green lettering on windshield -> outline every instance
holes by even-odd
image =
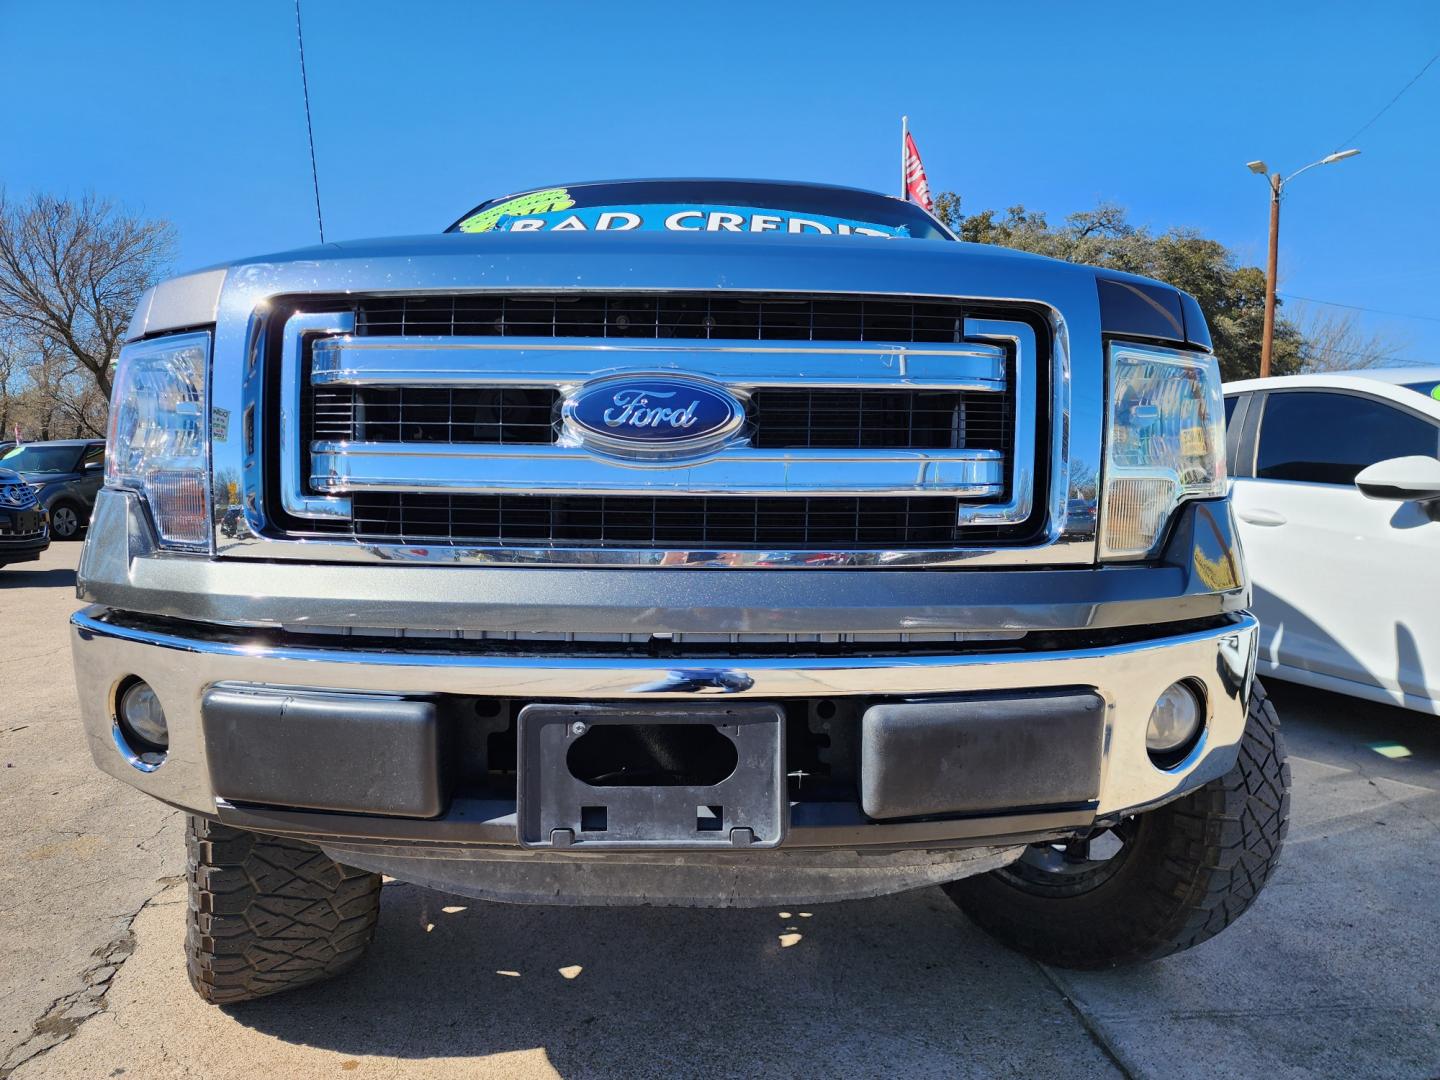
[[[474,233],[491,231],[501,218],[509,216],[520,216],[566,210],[576,205],[566,188],[552,188],[521,195],[485,210],[466,219],[459,224],[458,229],[462,232]]]

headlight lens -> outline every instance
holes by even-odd
[[[1214,356],[1116,342],[1110,347],[1105,475],[1101,504],[1100,553],[1105,560],[1142,559],[1154,555],[1173,509],[1184,499],[1223,496],[1225,488],[1223,399],[1218,364]]]
[[[208,547],[210,514],[208,442],[206,430],[205,382],[211,341],[209,333],[199,332],[144,341],[122,349],[114,382],[106,454],[106,486],[139,492],[148,502],[158,534],[166,546],[194,549]]]

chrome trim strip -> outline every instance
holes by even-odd
[[[349,499],[332,496],[313,496],[305,494],[302,462],[300,453],[302,404],[306,390],[301,367],[305,338],[309,335],[347,333],[353,332],[355,323],[354,313],[300,313],[288,319],[284,325],[280,377],[279,456],[280,462],[281,502],[286,513],[294,517],[332,520],[349,518],[351,510]],[[263,430],[255,434],[262,442],[266,436]]]
[[[1016,359],[1013,394],[1015,417],[1011,438],[1012,456],[1011,498],[998,505],[958,507],[958,522],[961,526],[977,524],[997,525],[1025,522],[1032,512],[1035,486],[1035,453],[1038,380],[1038,351],[1035,333],[1031,327],[1019,321],[980,319],[965,319],[966,338],[988,338],[1008,342]]]
[[[311,444],[311,487],[328,493],[385,492],[562,495],[648,494],[699,495],[939,495],[980,498],[1000,495],[1004,488],[1004,455],[994,450],[920,451],[786,449],[766,451],[735,445],[700,461],[644,463],[640,465],[604,459],[580,447],[477,444],[356,443],[322,441]]]
[[[1005,350],[988,344],[868,343],[821,345],[760,345],[742,340],[686,339],[587,339],[436,337],[346,337],[315,343],[311,380],[318,385],[451,387],[484,385],[571,386],[609,374],[659,373],[705,377],[734,389],[787,386],[904,389],[955,389],[996,392],[1005,390]]]
[[[831,657],[751,657],[731,659],[723,668],[676,659],[497,654],[460,654],[388,649],[328,648],[189,637],[112,622],[104,609],[87,608],[73,613],[70,624],[81,634],[115,639],[201,656],[243,657],[254,661],[335,665],[355,673],[357,689],[377,689],[379,680],[361,674],[361,669],[432,669],[471,673],[432,689],[460,693],[467,684],[492,695],[586,699],[615,696],[640,699],[687,697],[714,692],[717,672],[725,672],[726,692],[755,697],[940,693],[987,686],[986,670],[1019,664],[1036,677],[1023,679],[1024,686],[1063,685],[1038,670],[1052,664],[1085,663],[1253,633],[1259,622],[1247,612],[1238,614],[1224,627],[1127,644],[1046,652],[981,652],[976,654]],[[1075,685],[1093,685],[1095,677],[1072,672]],[[215,673],[207,670],[202,676],[209,681]],[[302,685],[278,680],[274,685]]]
[[[164,762],[164,754],[159,761],[147,762],[130,747],[117,720],[112,723],[112,741],[116,749],[128,764],[142,773],[154,773]]]

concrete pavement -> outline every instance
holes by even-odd
[[[0,889],[0,1077],[308,1077],[331,1074],[407,1077],[854,1075],[1084,1077],[1440,1077],[1440,720],[1273,683],[1295,771],[1294,824],[1280,872],[1252,911],[1213,943],[1144,968],[1085,975],[1045,969],[998,947],[967,922],[936,888],[862,902],[779,910],[553,909],[491,905],[388,883],[377,942],[358,969],[331,983],[230,1010],[206,1006],[188,990],[183,969],[182,831],[179,816],[93,770],[78,732],[65,631],[78,545],[56,545],[42,563],[0,570],[0,678],[6,688],[0,733]]]

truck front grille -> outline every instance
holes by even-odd
[[[710,294],[475,294],[433,297],[337,298],[319,314],[298,314],[283,330],[283,361],[300,437],[280,447],[279,473],[288,480],[275,520],[288,535],[345,535],[376,549],[389,545],[575,550],[575,563],[603,564],[599,549],[656,552],[652,565],[736,565],[796,552],[786,565],[848,565],[847,551],[891,555],[1028,539],[1033,533],[1036,379],[1041,366],[1035,320],[970,316],[965,302],[919,298]],[[729,389],[746,407],[741,435],[711,456],[670,466],[623,461],[592,453],[565,433],[560,408],[570,390],[604,374],[695,374]],[[723,552],[758,554],[727,563]]]

